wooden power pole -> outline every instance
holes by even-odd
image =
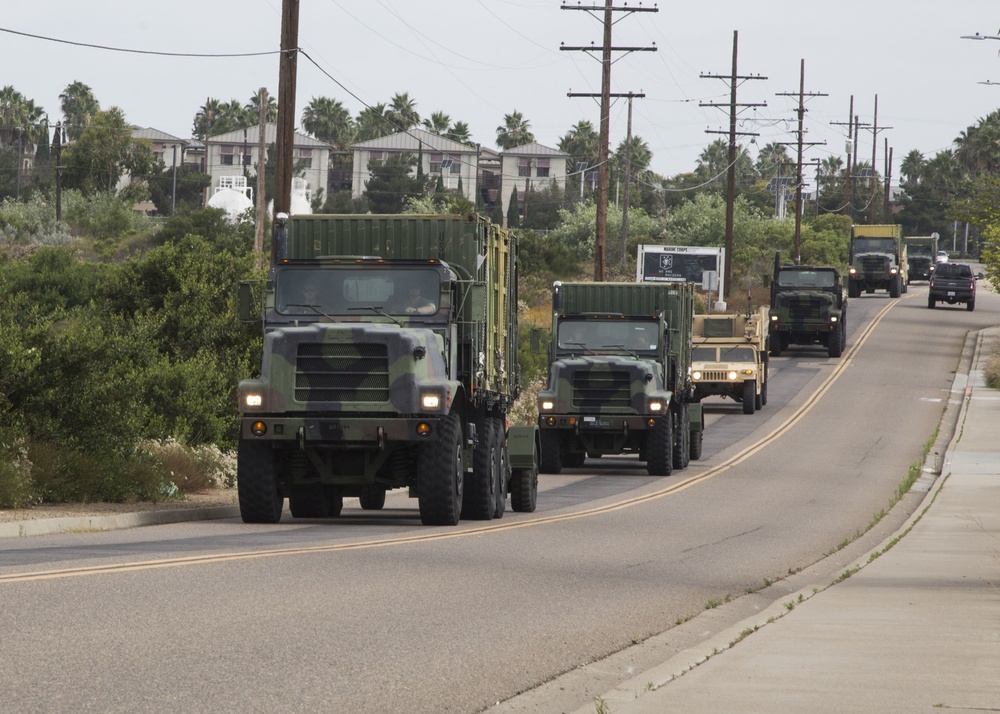
[[[299,0],[282,0],[281,35],[281,48],[279,66],[278,109],[275,166],[276,176],[273,209],[275,218],[280,213],[289,214],[291,207],[291,192],[293,163],[297,58],[298,54],[298,40]],[[276,251],[278,240],[272,239],[271,264],[275,265],[277,258]],[[275,220],[275,232],[280,227]]]

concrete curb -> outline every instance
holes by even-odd
[[[191,521],[233,518],[240,515],[238,506],[215,507],[183,509],[120,514],[104,516],[74,517],[28,520],[0,524],[0,538],[24,537],[65,533],[103,531]]]

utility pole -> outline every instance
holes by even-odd
[[[598,190],[596,211],[595,263],[594,279],[598,282],[604,281],[606,235],[607,231],[607,211],[609,139],[610,129],[609,124],[611,87],[611,52],[622,51],[629,53],[637,51],[656,51],[657,47],[613,47],[611,41],[614,12],[658,12],[658,8],[630,7],[626,5],[615,7],[612,0],[606,0],[604,5],[577,6],[561,5],[562,10],[583,10],[592,13],[603,10],[603,42],[600,48],[595,45],[573,47],[560,45],[560,50],[593,52],[601,48],[602,54],[602,83],[598,167]]]
[[[886,137],[885,142],[885,152],[886,159],[884,175],[885,175],[884,188],[884,206],[883,211],[884,223],[889,223],[890,209],[890,191],[892,164],[892,148],[888,146],[888,140]]]
[[[857,117],[854,113],[854,98],[851,94],[848,122],[831,122],[832,125],[840,126],[847,125],[848,131],[846,150],[847,156],[845,170],[845,205],[843,211],[853,221],[853,186],[852,181],[856,166],[858,130],[860,124]]]
[[[625,170],[624,168],[625,182],[622,210],[621,241],[621,257],[620,266],[624,270],[627,264],[628,215],[629,206],[631,175],[632,133],[632,121],[633,97],[630,93],[628,100],[628,117],[626,143]]]
[[[61,165],[60,167],[63,129],[60,122],[57,122],[52,142],[52,148],[54,152],[55,160],[55,217],[57,222],[61,221]]]
[[[894,128],[889,126],[883,127],[878,127],[878,95],[876,94],[874,100],[874,115],[873,122],[870,128],[872,132],[873,138],[871,169],[871,174],[869,184],[869,201],[870,205],[869,214],[871,222],[875,223],[876,209],[875,197],[878,187],[875,178],[875,170],[877,151],[877,136],[880,131]]]
[[[260,92],[258,153],[257,178],[255,242],[255,252],[257,256],[257,269],[261,270],[263,266],[263,245],[266,205],[266,199],[265,195],[266,185],[265,167],[266,163],[266,138],[268,95],[266,87],[261,87]]]
[[[719,298],[724,301],[729,297],[731,282],[734,222],[735,184],[737,153],[736,136],[758,136],[759,134],[751,132],[737,132],[737,107],[766,107],[766,103],[737,103],[737,84],[742,80],[768,79],[759,75],[739,75],[737,69],[738,43],[738,31],[734,30],[733,40],[732,70],[731,75],[700,74],[700,78],[712,78],[728,80],[730,87],[729,118],[730,116],[727,179],[727,194],[724,271],[724,294]],[[720,107],[727,105],[714,103],[700,103],[699,106]],[[706,133],[715,133],[720,134],[724,132],[706,130]]]
[[[293,161],[297,59],[298,49],[297,45],[299,12],[299,0],[282,0],[281,35],[281,48],[279,66],[278,110],[277,123],[276,154],[276,177],[273,209],[275,218],[280,213],[288,214],[290,210]],[[277,259],[276,249],[278,242],[273,235],[271,264],[274,265]],[[275,221],[275,230],[280,228],[279,224]]]
[[[172,206],[171,215],[174,215],[176,211],[176,197],[177,175],[177,145],[174,143],[172,153]]]
[[[801,264],[801,230],[803,174],[802,169],[803,163],[802,159],[804,146],[824,144],[826,142],[804,142],[803,138],[805,131],[803,127],[804,115],[806,111],[804,104],[805,97],[829,96],[824,93],[804,93],[804,58],[800,63],[800,86],[798,94],[799,103],[797,111],[798,119],[797,142],[797,174],[795,220],[794,243],[794,264]],[[779,93],[778,96],[796,96],[791,93]]]

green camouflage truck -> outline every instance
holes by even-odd
[[[907,248],[903,241],[902,227],[894,224],[877,224],[873,225],[852,225],[849,248],[848,296],[852,298],[860,297],[861,293],[871,294],[878,290],[886,290],[892,298],[898,298],[903,293],[907,293],[908,278],[907,259]]]
[[[841,357],[846,345],[847,296],[845,296],[840,274],[836,268],[824,266],[781,265],[780,253],[776,253],[770,291],[769,328],[769,343],[771,355],[778,356],[792,344],[825,346],[829,357]]]
[[[935,271],[938,249],[938,233],[930,236],[909,236],[902,238],[907,251],[908,281],[923,280],[929,281]]]
[[[387,489],[405,488],[418,502],[422,524],[455,525],[462,518],[484,520],[503,516],[508,491],[514,511],[534,511],[537,495],[537,429],[533,426],[507,428],[507,415],[520,390],[517,351],[517,249],[515,236],[479,215],[307,215],[287,217],[279,214],[274,265],[265,284],[240,284],[240,317],[262,320],[264,337],[260,377],[241,381],[238,388],[241,422],[237,467],[239,505],[244,522],[278,523],[287,497],[292,518],[340,516],[345,496],[359,497],[361,509],[376,510],[383,508]]]
[[[538,393],[541,472],[558,474],[563,467],[581,467],[585,459],[624,453],[637,453],[651,475],[663,476],[701,457],[704,422],[701,405],[694,402],[690,371],[693,286],[689,283],[554,283],[553,322],[547,388]]]
[[[751,415],[767,404],[769,308],[764,305],[755,312],[750,311],[746,314],[698,314],[694,316],[692,346],[692,379],[694,387],[694,400],[699,402],[707,396],[722,396],[741,403],[743,414]]]

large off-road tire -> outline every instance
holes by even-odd
[[[856,298],[860,297],[861,291],[860,284],[856,281],[852,280],[848,282],[848,294],[849,298]]]
[[[669,414],[657,420],[653,428],[646,431],[646,440],[647,472],[653,476],[668,476],[672,473],[673,465],[672,451],[673,447],[672,419]]]
[[[899,298],[901,293],[901,280],[898,276],[890,281],[889,290],[889,294],[891,298]]]
[[[478,442],[474,450],[472,475],[465,480],[461,514],[462,519],[477,520],[488,520],[493,518],[496,510],[496,490],[498,483],[498,465],[497,442],[494,436],[494,423],[492,419],[485,419],[479,424]]]
[[[502,518],[506,510],[507,493],[509,488],[510,468],[505,422],[503,418],[494,420],[494,436],[497,442],[498,464],[498,485],[496,491],[496,507],[494,513],[494,518]]]
[[[699,460],[702,456],[703,438],[704,432],[700,429],[691,432],[690,443],[690,459],[693,461]]]
[[[683,469],[688,466],[690,459],[690,425],[688,421],[688,406],[684,402],[678,412],[677,423],[674,428],[675,443],[673,453],[673,467],[676,469]]]
[[[341,515],[343,508],[344,498],[342,493],[339,488],[332,486],[325,486],[329,505],[327,517],[333,518]]]
[[[461,514],[464,473],[462,430],[457,414],[450,414],[439,423],[440,436],[439,441],[422,444],[418,453],[418,499],[421,522],[425,525],[457,525]]]
[[[747,380],[743,382],[742,399],[742,410],[744,415],[751,415],[755,413],[756,387],[756,380]]]
[[[511,507],[514,512],[535,512],[537,501],[538,473],[537,469],[515,469],[512,474],[510,485]]]
[[[775,333],[770,336],[768,341],[769,341],[771,355],[776,357],[781,356],[782,350],[782,342],[780,334]]]
[[[585,452],[566,452],[568,453],[563,453],[561,457],[563,466],[570,468],[578,468],[584,465],[586,458]]]
[[[760,399],[761,406],[766,406],[767,402],[767,391],[769,380],[769,360],[766,352],[765,352],[762,359],[763,369],[762,383]]]
[[[237,457],[237,482],[239,506],[242,520],[246,523],[276,523],[280,521],[284,500],[279,491],[276,470],[276,455],[270,443],[240,439]]]
[[[562,468],[562,464],[559,435],[557,431],[546,429],[539,430],[541,446],[540,467],[540,472],[550,474],[559,474]]]
[[[968,301],[966,305],[967,311],[971,312],[974,311],[975,307],[975,300],[973,299]]]
[[[842,355],[844,343],[843,324],[838,321],[828,336],[828,342],[827,346],[828,356],[832,358],[838,358]]]
[[[928,295],[928,309],[934,309],[936,306],[937,301],[936,300],[932,295]]]
[[[361,508],[365,510],[381,510],[384,506],[386,498],[386,488],[381,486],[367,486],[362,488],[359,500]]]
[[[765,402],[766,386],[766,382],[764,382],[760,388],[759,392],[755,395],[754,404],[755,411],[759,411],[763,407]]]

